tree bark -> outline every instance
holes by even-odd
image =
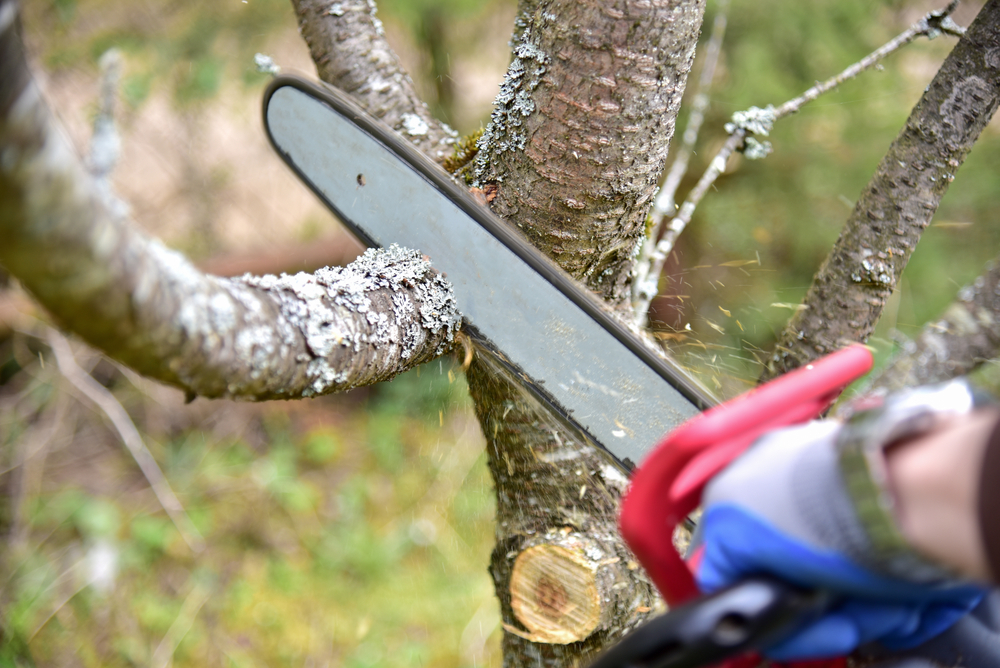
[[[667,152],[705,9],[702,1],[608,2],[561,0],[521,3],[513,38],[513,57],[476,157],[475,176],[498,214],[516,224],[536,246],[615,308],[627,308],[631,268]],[[467,377],[484,435],[497,495],[497,543],[490,564],[504,623],[504,667],[583,665],[649,615],[659,598],[617,533],[617,510],[626,482],[601,454],[552,418],[484,355],[477,355]],[[582,614],[595,596],[604,602],[600,616]]]
[[[499,214],[519,226],[536,245],[614,306],[627,306],[628,284],[635,250],[642,236],[644,220],[663,166],[704,11],[704,2],[560,2],[523,2],[514,35],[514,57],[479,149],[475,175]],[[497,543],[490,565],[504,620],[504,665],[581,665],[646,617],[655,605],[656,594],[619,538],[616,526],[617,506],[627,481],[601,455],[555,420],[487,355],[477,353],[468,374],[476,411],[485,435],[498,500]],[[349,49],[334,51],[334,44],[318,48],[313,40],[313,53],[332,53],[329,64],[317,63],[325,80],[324,67],[346,72],[367,66],[364,57]],[[370,109],[373,102],[363,95],[358,102]],[[592,603],[596,597],[602,609],[595,615]]]
[[[294,398],[333,392],[385,380],[448,349],[460,322],[450,285],[417,252],[398,249],[370,251],[351,266],[305,274],[225,279],[203,274],[181,256],[131,226],[120,204],[95,184],[56,125],[28,73],[16,27],[14,2],[3,2],[0,11],[0,262],[67,328],[143,374],[183,388],[190,397]]]
[[[940,318],[925,325],[916,340],[907,342],[886,368],[870,384],[871,391],[888,392],[919,385],[941,382],[970,373],[987,361],[996,358],[1000,350],[1000,266],[995,259],[972,284],[960,290],[955,301],[949,305]]]
[[[497,492],[496,546],[489,561],[504,624],[503,649],[505,667],[586,665],[602,650],[647,618],[656,605],[657,594],[618,535],[616,520],[619,502],[628,481],[606,458],[559,422],[489,355],[477,354],[467,374],[476,413],[487,440],[488,462]]]
[[[308,45],[320,79],[352,95],[365,109],[404,136],[429,157],[439,162],[451,155],[456,135],[453,130],[433,117],[425,104],[417,95],[410,77],[385,39],[381,21],[377,18],[375,0],[292,0],[298,20],[301,34]]]
[[[490,123],[480,141],[474,175],[479,186],[496,192],[491,207],[502,217],[515,222],[533,244],[616,308],[626,307],[633,262],[644,235],[646,217],[659,177],[662,173],[703,16],[704,0],[600,1],[521,2],[513,39],[513,58],[495,104]]]
[[[866,340],[870,336],[916,245],[964,159],[1000,104],[1000,0],[990,0],[952,51],[928,87],[860,197],[839,239],[816,275],[803,302],[805,308],[796,313],[785,328],[762,380],[767,380],[853,342]]]

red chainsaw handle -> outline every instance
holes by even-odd
[[[692,574],[674,547],[672,539],[674,528],[700,503],[701,493],[707,481],[767,431],[816,418],[833,402],[845,386],[868,371],[873,363],[871,353],[864,346],[854,345],[820,359],[696,416],[669,434],[634,472],[629,491],[622,503],[619,522],[622,535],[670,606],[679,605],[698,595]]]

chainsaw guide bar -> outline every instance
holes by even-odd
[[[663,357],[608,313],[600,301],[530,244],[511,226],[476,201],[441,168],[411,146],[404,138],[368,114],[339,91],[297,77],[281,76],[271,81],[264,98],[264,120],[269,139],[277,152],[322,201],[368,246],[398,245],[422,251],[453,285],[458,307],[466,319],[465,330],[500,359],[530,390],[586,438],[608,451],[621,466],[630,471],[665,434],[717,401],[677,364]]]

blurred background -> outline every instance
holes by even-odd
[[[492,494],[479,435],[460,370],[451,359],[433,362],[388,384],[310,401],[257,404],[199,400],[187,405],[181,393],[138,377],[74,341],[69,347],[76,364],[98,382],[101,391],[80,389],[57,361],[45,317],[12,283],[0,281],[0,478],[4,547],[0,572],[0,665],[80,666],[499,666],[499,618],[486,568],[492,544]],[[261,128],[260,99],[268,78],[254,69],[254,53],[269,54],[286,71],[314,74],[286,0],[35,0],[24,3],[24,29],[38,80],[82,155],[87,149],[99,94],[98,60],[110,47],[120,49],[123,65],[118,117],[123,153],[113,183],[141,226],[218,274],[294,271],[349,262],[361,249],[272,153]],[[710,388],[727,397],[753,384],[763,358],[843,225],[859,193],[955,39],[920,40],[775,126],[772,155],[761,162],[736,157],[696,213],[669,262],[651,325],[663,343]],[[728,28],[704,129],[679,196],[685,196],[725,138],[722,126],[736,110],[783,102],[863,57],[938,5],[929,2],[833,0],[730,1]],[[509,0],[387,0],[378,4],[388,37],[436,113],[465,135],[484,124],[507,64],[516,5]],[[1000,122],[992,123],[963,167],[916,252],[872,342],[880,359],[939,313],[1000,249],[995,201],[1000,191]],[[126,410],[182,507],[169,514],[112,425],[103,391]],[[954,18],[966,26],[982,3],[963,2]],[[710,0],[706,27],[717,8]]]

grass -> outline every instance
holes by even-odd
[[[83,398],[72,396],[39,340],[18,334],[0,347],[0,355],[16,369],[0,388],[0,416],[10,532],[2,592],[5,615],[0,665],[172,666],[485,666],[499,663],[498,613],[486,567],[492,543],[493,503],[478,426],[471,414],[463,379],[448,362],[433,363],[374,390],[308,402],[255,405],[200,401],[185,409],[179,393],[138,381],[138,389],[114,366],[87,352],[93,375],[110,387],[132,416],[207,546],[198,555],[186,544],[111,431]],[[25,463],[18,458],[39,447],[43,428],[51,435]]]

